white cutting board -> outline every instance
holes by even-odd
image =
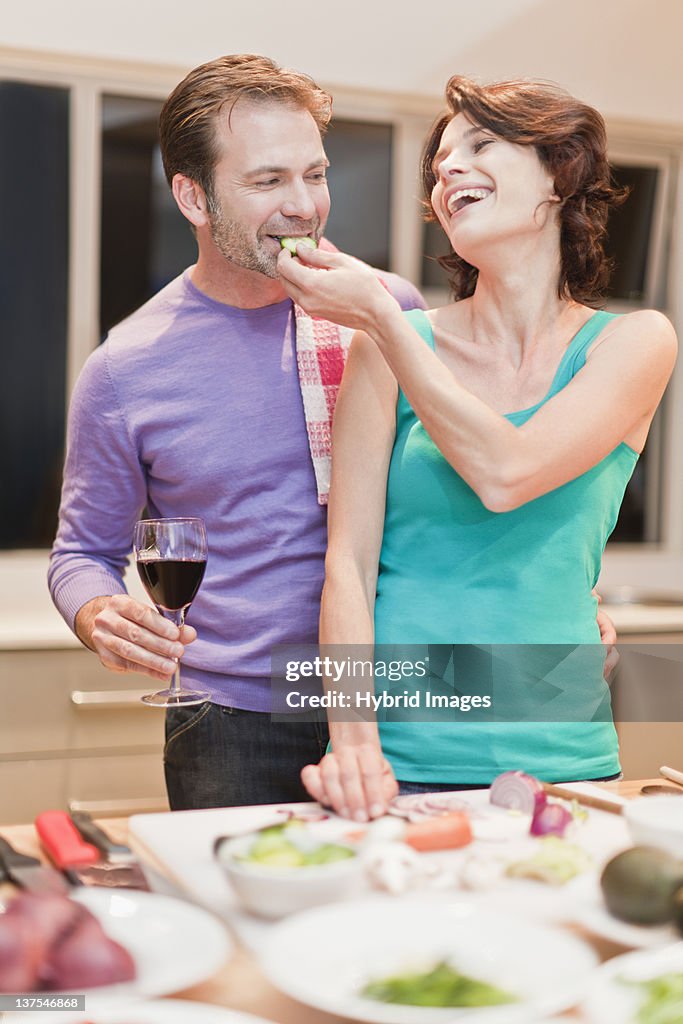
[[[312,803],[287,804],[172,812],[135,815],[129,819],[130,844],[141,854],[150,854],[172,878],[191,898],[228,922],[245,945],[255,949],[261,942],[269,923],[242,911],[228,881],[213,855],[214,843],[219,836],[236,835],[284,821],[288,810],[311,810]],[[338,823],[340,831],[353,829],[352,823],[331,814],[331,819]]]
[[[227,921],[245,945],[253,949],[259,948],[269,924],[241,910],[229,883],[213,856],[214,842],[219,836],[247,832],[284,819],[279,810],[310,810],[313,804],[305,803],[217,809],[136,815],[129,820],[132,845],[142,853],[151,854],[190,897]],[[599,863],[631,844],[625,822],[619,815],[591,810],[589,820],[581,830],[581,843]],[[623,805],[624,800],[597,787],[582,783],[570,787]],[[340,836],[354,828],[353,823],[333,815],[325,825]],[[491,848],[491,844],[478,841],[460,851],[449,852],[448,857],[461,858],[476,855],[477,851]],[[463,800],[475,807],[488,803],[488,790],[462,792]],[[554,894],[542,885],[544,903]],[[516,882],[510,893],[522,892]],[[443,857],[447,854],[426,854],[422,856]],[[498,891],[494,896],[499,906],[501,898]]]

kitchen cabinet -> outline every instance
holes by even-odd
[[[142,675],[120,675],[107,671],[90,652],[80,648],[44,650],[0,650],[0,824],[28,820],[46,807],[65,808],[76,805],[98,814],[125,815],[141,811],[167,810],[162,761],[164,725],[164,711],[143,705],[138,698],[155,687],[154,681]]]
[[[619,647],[622,657],[613,679],[613,708],[619,736],[622,766],[626,778],[656,776],[661,765],[683,768],[683,604],[660,604],[634,601],[603,606],[615,623],[619,637]]]

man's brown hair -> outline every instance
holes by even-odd
[[[445,126],[460,112],[474,124],[512,143],[534,146],[541,162],[553,178],[555,191],[560,200],[560,226],[561,270],[558,290],[560,297],[597,305],[608,283],[611,265],[604,251],[604,241],[609,210],[627,197],[627,190],[615,187],[607,157],[605,124],[600,113],[552,83],[530,80],[514,80],[481,86],[467,78],[455,75],[446,85],[447,112],[436,121],[424,147],[421,165],[426,220],[436,220],[431,205],[431,194],[437,179],[433,163]],[[474,292],[479,271],[452,252],[437,261],[450,273],[450,284],[456,299],[468,297]]]
[[[309,76],[293,70],[282,68],[268,58],[251,53],[219,57],[192,70],[176,87],[166,101],[161,111],[159,125],[161,154],[166,177],[170,185],[175,174],[180,173],[197,182],[205,192],[209,201],[213,202],[213,172],[220,155],[217,144],[216,123],[219,114],[227,103],[228,115],[240,98],[255,102],[273,102],[305,109],[310,112],[322,135],[326,130],[331,117],[331,97],[317,86]]]

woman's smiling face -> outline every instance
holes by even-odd
[[[558,202],[552,178],[542,164],[534,146],[508,142],[487,129],[475,125],[460,112],[446,126],[433,161],[433,168],[436,180],[431,197],[432,207],[455,252],[477,267],[477,255],[482,245],[490,246],[499,241],[548,230],[559,232],[559,222],[554,213]]]

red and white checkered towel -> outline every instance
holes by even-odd
[[[354,331],[308,315],[295,303],[296,342],[297,364],[311,456],[315,473],[319,503],[324,505],[328,502],[331,474],[331,451],[332,421],[340,384],[350,344]]]
[[[296,344],[297,364],[311,456],[315,472],[319,504],[324,505],[328,503],[331,476],[331,448],[333,416],[343,372],[354,330],[309,315],[295,303]],[[319,248],[331,252],[338,252],[337,246],[322,237],[319,242]],[[374,270],[380,282],[390,292],[388,285],[379,271]]]

